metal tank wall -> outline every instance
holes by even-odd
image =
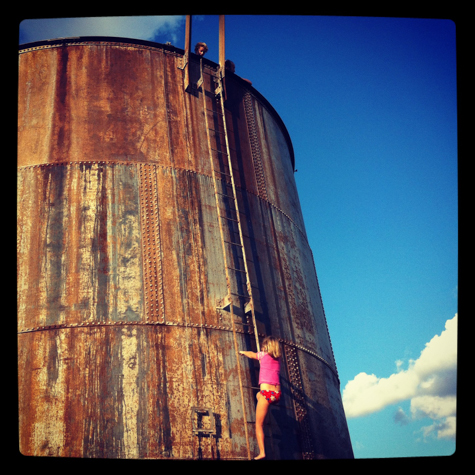
[[[183,51],[171,46],[117,38],[81,38],[48,41],[21,46],[19,62],[18,161],[18,360],[20,450],[24,455],[120,458],[247,459],[257,451],[254,428],[258,365],[238,357],[235,349],[255,349],[255,337],[238,311],[234,326],[225,301],[227,287],[210,156],[220,145],[223,125],[214,93],[218,65],[202,59],[203,86],[183,89]],[[270,333],[279,338],[284,352],[281,378],[283,395],[280,404],[271,408],[266,427],[266,450],[270,459],[345,458],[353,456],[339,389],[339,383],[311,251],[308,244],[293,173],[294,159],[290,139],[283,123],[270,104],[254,88],[234,74],[226,74],[226,121],[253,291],[259,339]],[[238,271],[229,278],[237,293],[244,285]],[[190,69],[192,83],[200,65],[192,54]],[[234,239],[231,220],[223,239]]]

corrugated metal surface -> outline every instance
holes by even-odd
[[[25,455],[126,458],[247,458],[256,451],[253,422],[255,405],[256,367],[249,360],[240,369],[234,346],[231,313],[216,308],[228,293],[204,115],[215,113],[204,110],[201,90],[184,91],[181,51],[156,44],[95,38],[27,45],[20,53],[19,77],[18,194],[18,342],[20,449]],[[339,392],[339,384],[311,252],[308,244],[293,174],[293,153],[286,129],[269,103],[245,82],[230,74],[227,80],[226,120],[247,253],[259,335],[272,334],[280,338],[287,355],[282,368],[283,402],[271,410],[267,430],[268,456],[276,458],[347,457],[353,456]],[[204,60],[204,86],[212,104],[216,64]],[[254,338],[245,326],[236,326],[238,348],[252,348]],[[237,291],[242,283],[238,274],[230,278]],[[220,140],[216,132],[209,137],[211,148]]]

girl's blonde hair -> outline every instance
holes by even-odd
[[[270,336],[266,336],[268,337],[265,337],[262,344],[263,350],[267,352],[269,355],[275,359],[279,358],[281,355],[281,348],[279,342],[276,337]]]

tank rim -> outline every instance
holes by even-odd
[[[74,46],[76,44],[81,45],[85,43],[93,43],[100,42],[128,44],[161,49],[183,56],[185,50],[170,44],[164,44],[151,41],[131,38],[110,36],[77,36],[75,37],[62,37],[25,43],[19,45],[19,53],[25,53],[37,50],[43,47],[56,47],[62,45]],[[293,171],[295,169],[295,160],[294,151],[291,139],[287,129],[282,119],[270,102],[256,89],[250,84],[234,73],[227,71],[225,75],[230,76],[238,82],[240,86],[247,89],[262,103],[263,103],[278,123],[288,144],[291,162]],[[219,64],[203,57],[203,63],[215,69],[219,68]],[[197,56],[191,53],[192,56]]]

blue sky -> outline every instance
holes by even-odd
[[[454,452],[456,341],[458,294],[458,237],[457,114],[455,23],[441,19],[365,17],[226,15],[226,57],[235,61],[237,74],[252,81],[254,87],[268,99],[286,124],[294,147],[297,168],[296,179],[306,227],[314,257],[338,369],[352,443],[356,458],[371,458],[449,455]],[[153,17],[35,20],[20,23],[20,43],[62,36],[101,35],[131,37],[184,46],[184,17]],[[193,16],[193,43],[204,40],[210,47],[206,57],[218,62],[218,16]]]

